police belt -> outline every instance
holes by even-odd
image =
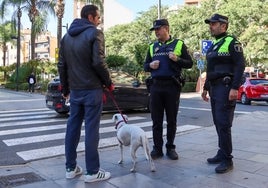
[[[164,86],[165,85],[170,85],[175,83],[176,85],[178,81],[179,82],[178,78],[175,76],[160,76],[158,77],[154,77],[153,80],[153,84]]]
[[[213,80],[210,80],[210,84],[213,86],[214,85],[222,84],[227,85],[231,84],[232,80],[232,77],[230,76],[223,76],[225,77],[221,77]]]

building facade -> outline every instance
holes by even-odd
[[[50,32],[46,31],[36,37],[35,44],[35,58],[38,59],[45,59],[51,61],[55,61],[55,51],[57,43],[57,41],[56,37],[52,36]],[[20,59],[20,63],[28,62],[31,58],[30,59],[31,53],[31,39],[30,41],[31,35],[31,30],[29,29],[23,29],[25,30],[21,30],[21,46]],[[7,43],[6,56],[5,66],[8,66],[17,63],[17,47],[16,40],[13,41],[15,42],[11,42]],[[2,49],[0,52],[0,66],[4,65],[3,60],[4,56],[3,51]]]
[[[197,5],[203,0],[184,0],[184,4],[187,5]]]

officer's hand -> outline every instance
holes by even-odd
[[[149,65],[151,69],[158,69],[159,67],[160,60],[159,62],[159,60],[155,60],[153,61],[149,64]]]
[[[202,99],[207,102],[209,101],[209,98],[207,96],[207,90],[203,90],[202,94],[201,95]]]
[[[169,58],[175,62],[179,61],[178,60],[178,56],[173,53],[174,52],[169,52]]]
[[[238,94],[238,90],[235,89],[231,89],[229,93],[229,100],[232,101],[233,100],[237,100]]]

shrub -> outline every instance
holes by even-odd
[[[182,92],[195,92],[196,90],[196,82],[186,82],[183,88],[182,87]]]

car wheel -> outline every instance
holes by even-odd
[[[250,105],[251,102],[247,97],[245,93],[243,93],[241,97],[241,103],[245,105]]]

